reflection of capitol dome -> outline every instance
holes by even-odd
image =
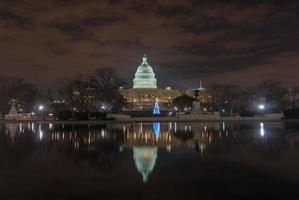
[[[157,157],[157,147],[133,147],[133,155],[135,162],[136,167],[139,173],[140,172],[142,174],[143,178],[143,182],[146,183],[148,179],[149,174],[151,173],[155,165],[155,164]]]
[[[138,67],[136,73],[135,72],[135,77],[133,81],[133,88],[153,88],[151,89],[157,88],[157,81],[155,77],[155,75],[152,68],[148,63],[147,61],[147,57],[144,55],[142,64]]]

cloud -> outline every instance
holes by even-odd
[[[23,28],[27,28],[27,27],[32,25],[32,24],[29,20],[24,17],[13,12],[2,10],[0,10],[0,23],[1,23],[8,26],[18,26]]]
[[[276,66],[276,70],[284,71],[283,65],[276,65],[281,61],[274,59],[279,55],[286,54],[293,58],[285,60],[285,65],[291,65],[290,60],[298,60],[299,41],[298,2],[292,1],[224,1],[160,0],[148,1],[130,0],[126,1],[112,0],[105,0],[101,1],[93,0],[84,1],[78,0],[15,0],[11,1],[3,0],[0,6],[0,29],[5,31],[0,31],[0,67],[6,69],[1,72],[9,74],[19,74],[28,78],[32,78],[31,70],[42,84],[54,83],[62,74],[71,75],[77,72],[85,74],[91,73],[95,68],[110,66],[114,67],[122,76],[129,77],[128,83],[140,62],[141,56],[146,53],[155,71],[165,84],[169,83],[174,84],[170,77],[176,77],[178,87],[185,87],[188,82],[201,78],[214,80],[216,75],[222,78],[221,74],[234,73],[242,76],[242,72],[250,70],[258,74],[258,66]],[[45,74],[35,66],[47,66]],[[281,73],[284,77],[288,79],[285,73]],[[236,80],[240,78],[229,77]]]

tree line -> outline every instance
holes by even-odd
[[[11,99],[15,99],[20,107],[20,112],[28,113],[33,111],[36,107],[37,103],[42,103],[46,105],[48,109],[53,111],[58,110],[69,110],[74,117],[75,112],[83,112],[93,110],[101,110],[120,112],[122,107],[126,104],[124,100],[118,91],[119,87],[126,84],[124,80],[111,68],[101,68],[95,70],[90,76],[85,77],[81,74],[77,74],[70,78],[65,78],[58,82],[58,86],[54,89],[55,95],[52,95],[53,90],[48,90],[48,93],[41,92],[36,85],[24,79],[15,77],[9,77],[0,76],[0,112],[2,116],[8,112],[10,107],[9,103]],[[218,111],[225,110],[227,114],[232,115],[256,109],[258,105],[263,105],[264,112],[280,112],[287,109],[297,108],[299,105],[299,87],[286,88],[281,81],[274,80],[265,80],[242,90],[238,85],[213,83],[209,89],[213,99],[205,106],[212,111]],[[192,105],[193,98],[174,99],[181,105]],[[55,103],[53,96],[60,103]]]
[[[76,74],[73,78],[65,79],[60,82],[60,86],[58,90],[59,96],[62,99],[66,101],[65,104],[72,113],[73,117],[75,112],[84,112],[92,110],[97,110],[101,109],[107,111],[121,112],[120,111],[124,101],[119,93],[118,89],[125,84],[125,81],[119,77],[119,75],[111,68],[102,68],[94,71],[92,75],[87,78],[83,78],[83,74]]]
[[[240,89],[237,85],[232,85],[228,84],[220,85],[215,84],[210,87],[215,92],[218,105],[219,104],[225,108],[231,113],[242,113],[242,112],[259,110],[265,112],[281,112],[288,109],[293,109],[297,107],[299,103],[299,87],[286,88],[282,82],[275,80],[269,79],[271,80],[265,80],[244,89]]]
[[[47,109],[53,111],[58,110],[69,110],[73,116],[75,112],[89,111],[89,110],[104,106],[109,111],[114,110],[116,111],[120,109],[123,100],[118,91],[119,87],[124,85],[125,83],[111,67],[96,69],[90,76],[86,77],[79,73],[70,78],[65,78],[59,81],[57,87],[53,90],[48,89],[47,93],[38,89],[38,86],[22,78],[14,77],[8,77],[0,76],[0,110],[1,116],[9,112],[10,107],[9,103],[12,99],[16,100],[20,112],[28,113],[37,109],[37,104],[41,104],[46,105]],[[53,96],[57,96],[54,99]]]
[[[275,80],[269,79],[271,80],[264,80],[256,84],[246,88],[242,89],[237,85],[233,84],[223,84],[215,83],[210,86],[208,90],[209,96],[210,98],[208,102],[202,103],[202,106],[206,108],[210,112],[222,112],[227,115],[231,115],[249,112],[281,112],[285,110],[298,108],[299,104],[299,87],[295,86],[290,88],[285,87],[282,82]],[[182,108],[186,107],[190,107],[193,101],[197,99],[185,96],[180,97],[174,99],[174,104],[178,107]],[[195,93],[198,92],[200,93],[200,91],[195,91]]]

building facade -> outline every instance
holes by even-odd
[[[200,102],[200,106],[202,107],[203,111],[213,111],[214,108],[217,102],[217,99],[215,94],[213,91],[202,87],[202,84],[200,80],[200,86],[199,88],[195,88],[189,89],[185,91],[185,94],[191,97],[195,98],[196,101]]]
[[[120,91],[121,95],[123,96],[127,103],[126,110],[152,110],[155,102],[158,102],[161,110],[173,110],[174,108],[172,103],[173,99],[183,94],[184,93],[178,90],[174,90],[169,87],[164,89],[158,88],[157,84],[157,80],[154,73],[153,69],[149,64],[145,55],[144,54],[141,65],[138,67],[133,80],[133,88],[129,89],[125,89],[121,88]]]

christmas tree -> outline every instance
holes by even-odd
[[[160,110],[159,105],[157,100],[156,99],[155,104],[153,110],[153,115],[160,115]]]

